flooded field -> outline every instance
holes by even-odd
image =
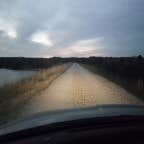
[[[6,84],[15,82],[27,77],[34,75],[36,72],[37,71],[32,71],[18,70],[14,70],[4,69],[0,69],[0,86],[2,86]]]

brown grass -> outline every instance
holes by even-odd
[[[17,113],[27,102],[30,99],[34,96],[39,95],[43,90],[47,89],[52,82],[54,80],[63,73],[67,70],[70,65],[71,64],[65,64],[57,66],[56,66],[43,70],[41,70],[36,74],[30,77],[23,79],[22,80],[18,82],[5,85],[4,86],[0,88],[0,122],[4,119],[8,119],[9,117],[13,117],[18,114]]]

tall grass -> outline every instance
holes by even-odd
[[[63,73],[67,70],[70,65],[71,64],[62,64],[64,65],[54,66],[52,67],[47,69],[41,70],[36,74],[30,77],[26,78],[23,79],[17,82],[9,84],[7,84],[0,88],[0,123],[4,121],[10,121],[8,120],[12,117],[14,117],[22,110],[23,106],[27,103],[27,101],[35,96],[40,94],[40,92],[48,88],[49,86],[52,82],[54,80]]]
[[[97,67],[97,66],[90,65],[84,64],[82,64],[83,66],[93,72],[102,76],[115,83],[119,85],[132,94],[135,95],[135,96],[143,101],[144,101],[144,92],[143,81],[144,80],[140,79],[134,77],[130,78],[132,77],[128,77],[112,73],[112,72],[105,70],[107,69]]]

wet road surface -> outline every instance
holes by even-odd
[[[30,102],[25,108],[24,115],[28,113],[28,114],[35,113],[47,110],[63,109],[72,108],[84,107],[89,106],[93,106],[101,104],[141,104],[142,102],[134,96],[118,85],[100,76],[89,71],[80,65],[76,63],[74,63],[70,68],[53,82],[48,89],[43,92],[38,96],[34,97]]]

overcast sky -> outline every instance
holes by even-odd
[[[83,57],[92,56],[133,56],[141,54],[144,54],[144,0],[0,0],[0,56],[15,56],[38,57],[49,57],[58,56],[67,57],[72,56]]]

